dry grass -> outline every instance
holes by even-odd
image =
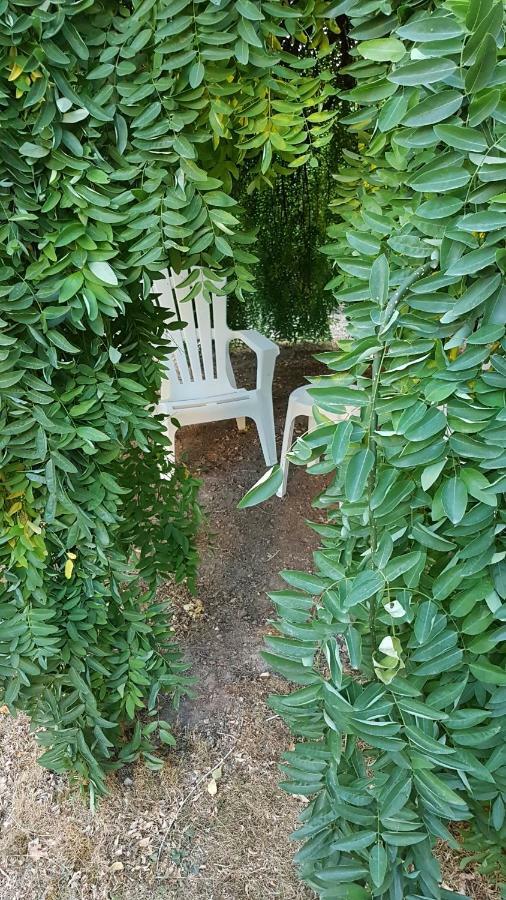
[[[249,721],[228,722],[226,731],[205,738],[188,735],[182,739],[180,750],[169,758],[162,774],[152,774],[140,765],[110,780],[111,793],[94,816],[67,782],[41,769],[36,763],[37,751],[25,718],[0,717],[0,751],[3,773],[0,779],[0,900],[248,900],[310,900],[315,896],[299,882],[291,862],[294,846],[287,840],[301,805],[278,790],[276,761],[289,739],[279,721],[271,720],[260,696]],[[459,868],[460,856],[442,846],[437,850],[443,869],[445,885],[476,900],[498,900],[500,892],[474,871]],[[227,754],[214,798],[208,791],[210,776],[205,775]]]
[[[439,842],[436,849],[436,854],[441,865],[444,882],[450,889],[457,891],[469,897],[473,900],[501,900],[502,896],[500,886],[494,882],[489,881],[477,871],[475,867],[464,864],[468,853],[454,851],[442,842]]]
[[[249,897],[258,900],[307,900],[314,895],[298,882],[291,860],[294,846],[287,841],[301,804],[278,791],[276,761],[282,747],[287,745],[287,736],[278,721],[266,721],[270,714],[260,700],[250,721],[227,723],[226,732],[205,738],[190,735],[183,739],[181,751],[171,756],[161,774],[152,774],[140,765],[111,781],[111,793],[94,816],[65,781],[41,769],[36,762],[37,751],[25,718],[0,717],[0,755],[4,765],[0,783],[0,900],[168,900],[242,900]],[[209,777],[199,780],[229,752],[214,797],[208,792]]]

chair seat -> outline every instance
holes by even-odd
[[[241,402],[251,399],[254,392],[243,389],[235,389],[227,393],[198,398],[191,398],[184,400],[165,400],[160,403],[160,408],[166,411],[171,410],[173,411],[177,410],[198,408],[212,404],[221,404],[232,403],[240,400]]]

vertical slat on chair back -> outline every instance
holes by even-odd
[[[188,294],[190,289],[188,286],[183,287],[181,286],[187,278],[189,273],[185,270],[178,274],[171,272],[170,277],[176,298],[179,319],[187,323],[182,333],[191,374],[191,380],[195,383],[201,384],[203,379],[199,349],[199,342],[195,319],[195,299],[184,302],[185,298]]]
[[[229,381],[227,361],[229,352],[228,347],[228,329],[226,316],[227,310],[226,296],[221,296],[213,293],[212,301],[215,343],[216,372],[218,381]],[[218,287],[224,287],[225,281],[217,284]]]
[[[161,304],[175,313],[176,318],[185,323],[184,329],[169,332],[170,341],[178,348],[166,359],[170,382],[170,398],[205,397],[224,392],[231,387],[228,377],[226,361],[228,352],[228,330],[226,320],[226,297],[213,295],[212,304],[203,296],[203,272],[199,270],[197,280],[199,288],[192,300],[184,300],[196,283],[182,287],[190,273],[184,270],[178,274],[171,271],[166,278],[153,282],[153,291],[159,295]],[[218,282],[216,286],[221,287],[223,283]]]
[[[167,357],[166,364],[173,385],[180,383],[186,383],[192,380],[186,356],[183,334],[183,330],[175,330],[169,332],[170,341],[177,348]],[[170,310],[174,315],[176,319],[180,318],[176,297],[170,277],[164,278],[153,281],[153,292],[158,295],[161,306]]]

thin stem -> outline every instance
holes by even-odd
[[[387,323],[395,311],[399,302],[413,283],[420,279],[431,272],[433,268],[433,262],[429,261],[416,269],[406,278],[392,295],[389,300],[385,309],[384,322]]]
[[[371,406],[368,433],[368,445],[372,452],[374,460],[368,482],[368,501],[370,534],[371,556],[375,553],[377,543],[377,536],[375,519],[370,504],[370,499],[377,483],[377,448],[372,436],[377,429],[378,419],[376,408],[376,399],[383,362],[387,351],[386,338],[382,345],[374,355],[372,365],[372,377]],[[416,269],[406,278],[391,296],[385,308],[384,322],[387,324],[394,313],[398,304],[409,289],[411,285],[429,273],[433,267],[433,262],[429,261]],[[371,599],[369,605],[369,624],[372,646],[375,650],[377,646],[376,620],[377,610],[377,598],[375,594]]]

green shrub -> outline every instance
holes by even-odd
[[[294,341],[298,339],[320,340],[329,338],[329,316],[335,307],[335,300],[325,287],[331,275],[329,260],[319,251],[326,239],[326,231],[330,222],[329,205],[336,190],[332,175],[340,161],[342,143],[351,141],[337,129],[331,142],[319,152],[316,166],[305,165],[275,179],[273,183],[251,192],[250,170],[246,167],[242,171],[240,199],[246,227],[256,232],[255,252],[259,260],[255,268],[255,292],[245,301],[234,300],[231,313],[236,327],[254,327],[276,339]]]
[[[292,458],[313,473],[332,472],[330,484],[315,503],[327,520],[312,527],[322,537],[313,572],[283,571],[286,588],[271,595],[279,614],[276,634],[267,638],[266,661],[299,687],[294,693],[271,700],[299,740],[284,762],[284,790],[310,798],[295,836],[305,842],[296,857],[303,878],[323,898],[443,898],[458,896],[442,887],[440,868],[432,852],[438,837],[457,847],[458,829],[447,823],[466,821],[466,844],[487,848],[504,845],[506,785],[505,713],[506,563],[505,528],[506,267],[506,161],[504,83],[504,5],[494,0],[455,0],[394,4],[346,0],[337,6],[351,18],[355,60],[347,70],[357,83],[347,94],[351,110],[344,121],[358,134],[359,152],[346,152],[347,164],[337,173],[340,190],[326,252],[336,271],[330,285],[337,300],[345,302],[352,339],[324,357],[330,373],[314,381],[311,393],[321,412],[318,429],[297,441]],[[334,424],[325,419],[325,412],[344,412],[346,406],[357,409],[350,419]]]
[[[1,534],[0,671],[3,703],[28,712],[45,752],[41,762],[58,772],[70,770],[88,783],[92,796],[105,790],[105,772],[141,754],[156,769],[155,741],[173,742],[168,727],[156,717],[159,691],[178,697],[189,685],[172,639],[168,607],[155,601],[156,585],[166,575],[194,579],[197,482],[180,466],[165,480],[167,444],[162,423],[152,415],[162,373],[161,359],[169,350],[162,313],[149,294],[152,280],[168,263],[178,267],[205,266],[207,291],[217,271],[228,278],[228,289],[241,294],[251,288],[249,237],[240,231],[230,187],[239,162],[252,155],[266,174],[272,161],[310,158],[310,142],[323,140],[330,125],[306,124],[300,97],[317,106],[334,90],[310,72],[316,58],[299,65],[280,49],[276,35],[310,30],[315,47],[324,42],[322,1],[307,9],[270,0],[263,13],[251,0],[223,3],[171,0],[86,0],[54,6],[17,0],[0,2],[0,154],[3,166],[0,187],[0,316]],[[291,113],[290,125],[265,119],[269,102],[284,103]]]

